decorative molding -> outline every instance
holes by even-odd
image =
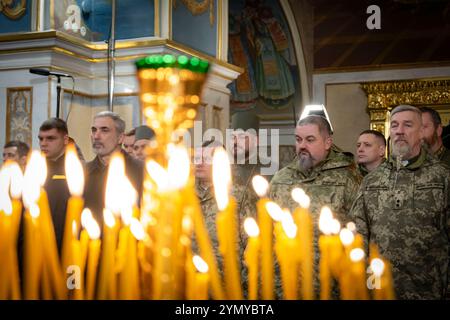
[[[6,141],[15,140],[19,140],[31,145],[32,141],[32,113],[33,87],[11,87],[7,89],[6,125]]]
[[[99,63],[105,63],[108,58],[97,56],[95,51],[106,51],[108,47],[104,44],[91,43],[87,41],[64,33],[59,31],[46,31],[44,32],[32,32],[20,34],[8,35],[0,36],[0,44],[10,42],[7,49],[0,49],[0,54],[6,54],[23,53],[33,51],[52,51],[76,57],[86,62]],[[168,39],[153,39],[149,40],[129,41],[118,41],[116,47],[117,53],[116,60],[120,61],[137,59],[148,54],[147,52],[141,54],[120,55],[121,51],[125,49],[129,49],[136,53],[136,49],[146,50],[150,47],[166,47],[183,53],[189,55],[198,57],[207,60],[212,63],[232,70],[239,73],[243,72],[242,68],[195,50],[187,46]],[[36,46],[32,41],[28,45],[18,44],[15,49],[10,46],[14,42],[28,42],[27,40],[39,40],[49,40],[46,42],[42,41],[42,46]],[[54,39],[60,40],[49,46],[44,44]],[[66,45],[76,46],[70,48]],[[83,50],[76,50],[77,47]],[[91,51],[90,53],[83,49]]]
[[[368,112],[370,116],[370,125],[371,129],[379,131],[388,136],[389,134],[389,113],[393,107],[402,104],[406,104],[418,106],[432,106],[437,107],[447,105],[450,109],[450,79],[440,79],[436,80],[418,80],[400,81],[378,82],[360,84],[367,96],[368,100]]]

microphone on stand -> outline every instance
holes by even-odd
[[[45,76],[56,76],[57,78],[57,101],[56,112],[56,116],[58,119],[60,114],[61,92],[61,77],[67,77],[72,79],[73,85],[72,93],[71,102],[68,115],[67,114],[66,122],[70,113],[72,105],[74,87],[75,85],[75,80],[73,76],[69,74],[65,73],[49,71],[49,70],[38,68],[30,68],[29,71],[30,73]]]
[[[44,69],[36,68],[30,68],[29,71],[31,73],[44,76],[49,76],[51,75],[61,77],[67,77],[74,78],[69,74],[59,72],[55,72]]]

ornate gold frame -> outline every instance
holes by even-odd
[[[389,113],[393,107],[402,104],[407,104],[417,106],[429,106],[434,108],[442,114],[450,113],[450,79],[426,79],[422,80],[408,80],[379,82],[375,82],[360,84],[367,96],[368,100],[368,112],[370,116],[370,129],[376,130],[382,133],[387,137],[389,136]]]

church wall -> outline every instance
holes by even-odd
[[[216,56],[217,23],[218,17],[218,1],[214,0],[209,0],[214,3],[212,12],[209,5],[203,13],[193,14],[186,6],[183,0],[176,1],[176,6],[172,7],[172,39],[182,44],[188,45],[192,48],[212,56]],[[211,13],[213,17],[211,21]]]
[[[355,144],[360,132],[369,128],[370,120],[369,115],[366,110],[367,99],[364,92],[360,87],[359,83],[351,84],[331,84],[326,86],[326,105],[329,116],[332,122],[334,132],[333,137],[334,143],[343,150],[351,152],[355,155]]]

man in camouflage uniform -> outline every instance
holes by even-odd
[[[217,228],[216,226],[218,209],[215,197],[212,178],[212,162],[214,149],[224,147],[218,141],[210,140],[204,142],[201,148],[196,151],[196,161],[195,170],[196,184],[195,182],[196,193],[199,199],[205,222],[216,258],[218,262],[219,270],[223,270],[222,257],[219,253],[219,243],[217,235]],[[246,217],[255,215],[255,205],[257,200],[252,194],[248,194],[243,198],[243,194],[247,192],[243,184],[235,183],[232,179],[231,195],[237,202],[236,222],[239,229],[238,233],[237,244],[239,251],[239,259],[242,281],[245,293],[246,283],[246,269],[243,263],[243,255],[246,244],[247,238],[243,228],[243,223]],[[196,247],[194,242],[194,248]]]
[[[331,128],[327,120],[321,116],[311,115],[299,121],[295,130],[297,159],[275,174],[270,183],[270,197],[282,207],[286,207],[292,211],[299,205],[291,198],[291,191],[296,187],[302,188],[311,199],[310,210],[314,228],[315,268],[316,292],[318,287],[318,238],[319,234],[318,225],[320,210],[323,206],[329,206],[338,220],[343,224],[349,220],[347,215],[353,202],[361,180],[352,154],[343,152],[333,145]]]
[[[435,156],[441,161],[449,166],[450,166],[450,150],[445,147],[442,140],[442,136],[443,130],[441,118],[437,111],[428,107],[421,107],[420,110],[422,113],[422,121],[424,129],[424,135],[423,139],[429,150],[429,152]]]
[[[390,134],[392,141],[392,157],[369,175],[364,178],[351,212],[357,223],[357,229],[365,239],[365,244],[372,242],[378,246],[381,255],[391,262],[396,297],[400,299],[443,299],[448,287],[449,237],[450,173],[446,166],[426,152],[421,143],[423,132],[421,113],[419,109],[408,105],[401,105],[391,111]]]
[[[385,161],[385,157],[386,141],[384,137],[380,132],[373,130],[366,130],[360,133],[357,143],[357,149],[356,160],[360,172],[363,177],[378,167],[382,163]]]

